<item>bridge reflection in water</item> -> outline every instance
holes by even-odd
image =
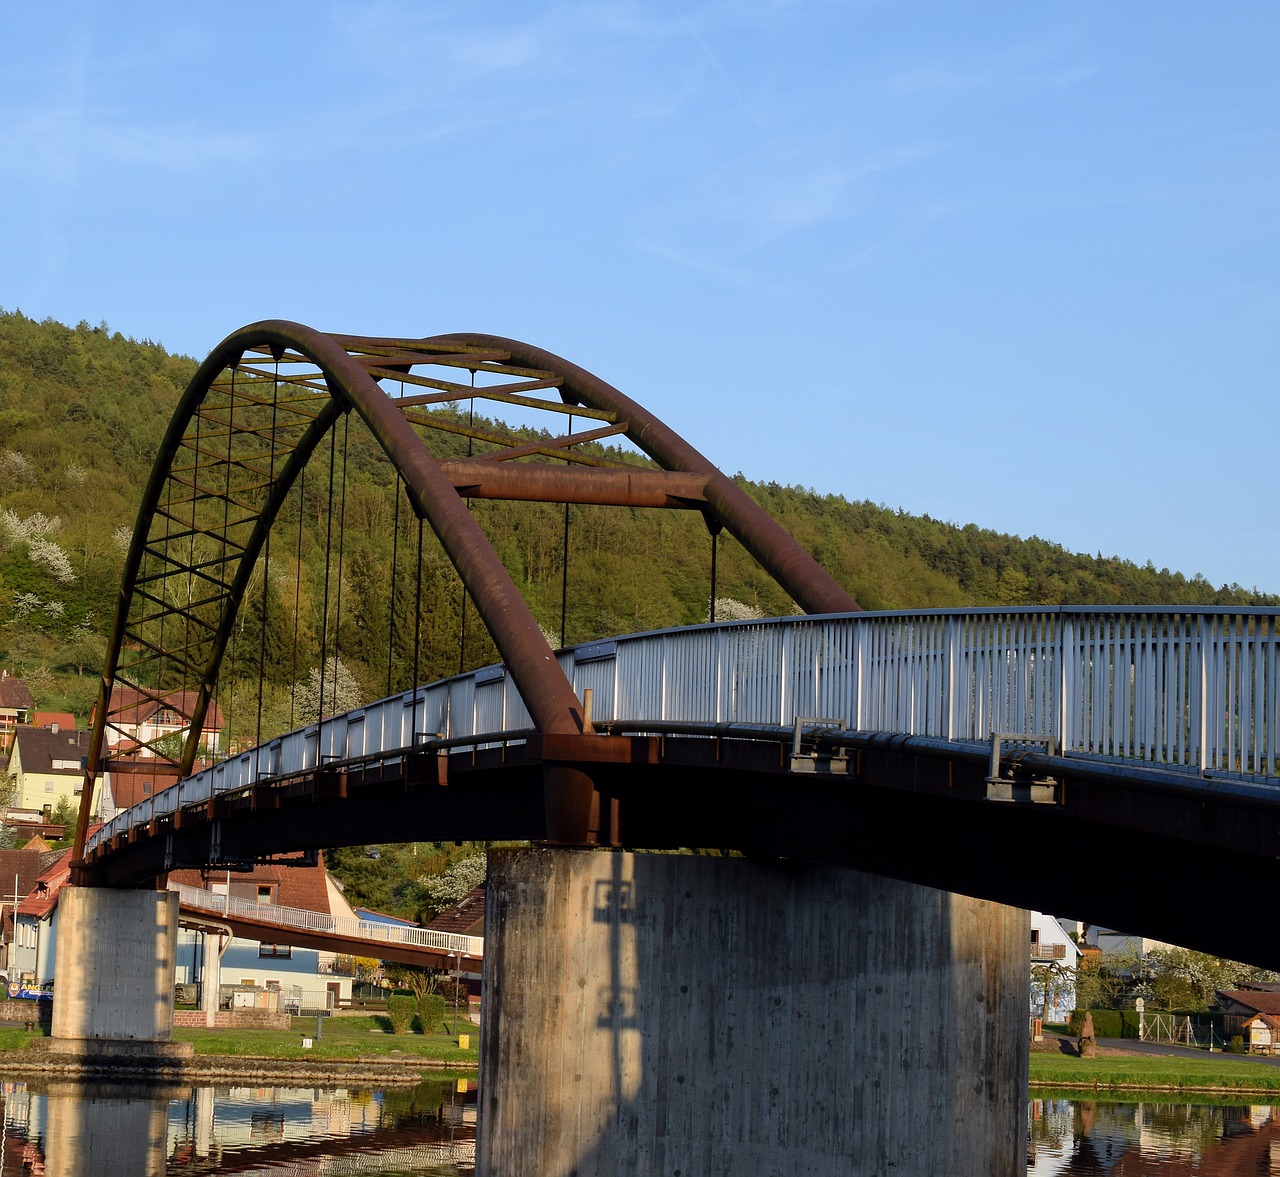
[[[4,1138],[0,1150],[0,1177],[42,1172],[50,1177],[179,1177],[189,1174],[309,1173],[423,1173],[466,1172],[474,1164],[476,1084],[436,1080],[405,1088],[302,1088],[255,1086],[137,1086],[33,1080],[4,1082]]]

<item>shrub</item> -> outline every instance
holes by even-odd
[[[387,1008],[387,1015],[392,1027],[392,1032],[396,1034],[402,1034],[409,1031],[415,1012],[415,1003],[413,998],[405,995],[394,995],[388,998]]]
[[[1095,1038],[1129,1038],[1136,1039],[1138,1035],[1138,1013],[1133,1010],[1101,1010],[1095,1009],[1091,1011]],[[1079,1038],[1086,1010],[1074,1010],[1067,1023],[1069,1036]]]
[[[443,1021],[446,1002],[444,996],[437,994],[422,994],[417,1001],[417,1018],[420,1031],[424,1034],[429,1034],[435,1032]]]

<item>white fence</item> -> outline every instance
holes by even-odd
[[[483,955],[483,938],[329,915],[307,910],[259,903],[182,884],[169,883],[169,889],[178,892],[181,905],[214,915],[229,916],[301,930],[328,933],[366,942],[373,949],[390,944],[404,945],[458,955],[459,959],[480,960]]]
[[[1280,610],[1054,608],[838,615],[707,625],[617,638],[561,651],[558,660],[580,697],[591,688],[595,721],[736,723],[792,726],[799,716],[844,720],[849,729],[985,742],[995,732],[1038,736],[1059,754],[1130,760],[1224,776],[1274,778],[1280,769]],[[117,816],[90,839],[90,846],[138,824],[266,779],[444,738],[487,741],[531,727],[530,717],[504,667],[494,666],[419,688],[313,724],[198,773]]]

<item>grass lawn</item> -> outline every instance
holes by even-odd
[[[24,1049],[29,1041],[33,1039],[43,1039],[47,1036],[41,1030],[28,1031],[20,1027],[12,1026],[0,1026],[0,1052],[4,1052]]]
[[[1143,1089],[1280,1092],[1280,1069],[1231,1055],[1206,1054],[1203,1058],[1102,1054],[1088,1060],[1057,1053],[1032,1052],[1030,1059],[1030,1080],[1033,1087],[1077,1088],[1082,1086],[1097,1090]]]
[[[407,1055],[474,1068],[478,1059],[478,1027],[467,1021],[458,1022],[459,1033],[470,1036],[469,1049],[461,1050],[451,1032],[452,1024],[438,1026],[439,1034],[393,1034],[385,1031],[386,1019],[374,1017],[322,1018],[322,1036],[316,1040],[316,1019],[312,1017],[294,1017],[292,1030],[174,1028],[173,1036],[176,1041],[193,1043],[196,1055],[249,1056],[298,1059],[350,1059],[398,1055]],[[303,1036],[311,1037],[314,1045],[309,1049],[302,1046]]]

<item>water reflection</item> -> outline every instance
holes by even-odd
[[[106,1173],[116,1177],[149,1177],[218,1174],[455,1174],[470,1173],[474,1167],[476,1094],[473,1080],[433,1080],[408,1089],[290,1088],[230,1086],[132,1088],[116,1083],[88,1083],[33,1079],[3,1082],[3,1125],[0,1129],[0,1177],[47,1174],[51,1177],[86,1177]]]
[[[1029,1176],[1038,1177],[1055,1174],[1105,1174],[1120,1177],[1189,1177],[1193,1175],[1228,1177],[1239,1174],[1280,1176],[1280,1106],[1240,1104],[1220,1105],[1164,1101],[1117,1103],[1065,1099],[1033,1099],[1029,1105]]]

